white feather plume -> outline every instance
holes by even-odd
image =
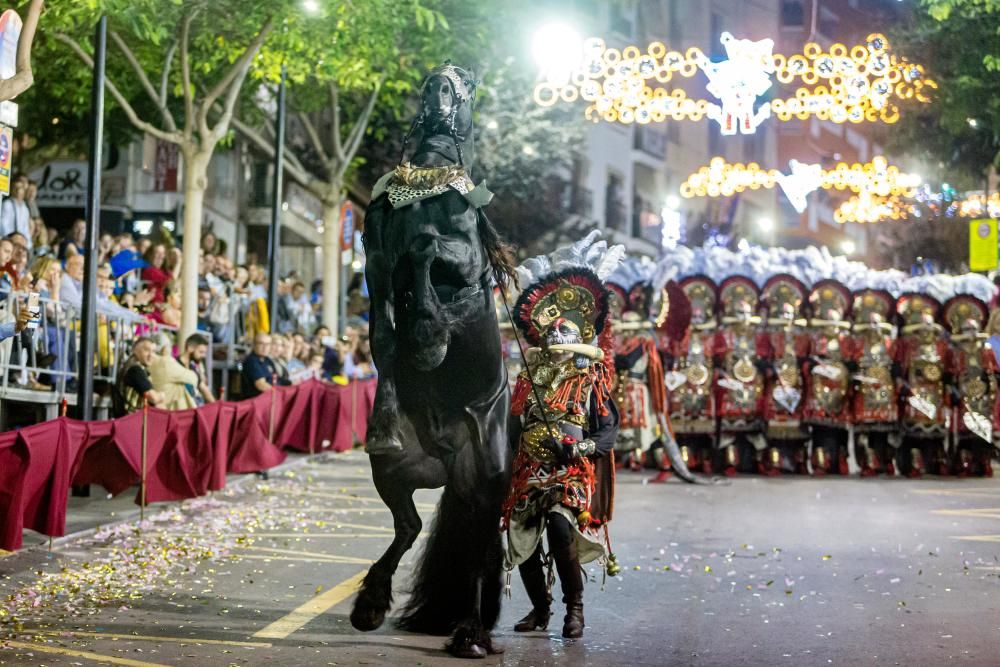
[[[558,248],[548,255],[540,255],[526,260],[516,268],[519,284],[525,287],[534,283],[548,275],[570,268],[579,267],[590,269],[603,281],[610,275],[625,257],[625,248],[621,245],[608,246],[607,242],[600,238],[601,234],[600,230],[593,230],[584,238],[572,244]]]
[[[721,247],[695,248],[679,247],[657,262],[653,283],[657,290],[670,280],[702,273],[719,282],[732,275],[745,275],[761,285],[774,275],[781,273],[791,274],[810,287],[821,279],[831,278],[839,281],[852,290],[868,288],[884,289],[894,296],[907,292],[916,292],[928,294],[941,301],[958,294],[970,294],[989,303],[998,290],[989,279],[980,274],[911,276],[899,270],[877,270],[843,256],[832,256],[827,248],[810,247],[800,250],[753,246],[736,252]]]

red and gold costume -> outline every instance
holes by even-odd
[[[987,335],[981,332],[989,314],[986,304],[971,295],[958,295],[948,300],[942,308],[943,319],[951,332],[951,348],[949,358],[949,375],[951,379],[951,396],[953,404],[954,465],[956,474],[963,476],[974,474],[992,476],[993,435],[996,424],[997,374],[999,370],[994,352],[987,344]]]
[[[808,289],[796,278],[787,274],[779,274],[769,279],[762,288],[761,297],[767,309],[766,333],[769,365],[766,375],[764,414],[768,447],[758,458],[758,469],[762,474],[779,475],[788,456],[790,466],[799,472],[806,473],[805,448],[809,435],[802,422],[804,385],[801,369],[802,361],[806,355],[809,342],[802,329],[805,323],[801,311]]]
[[[940,304],[932,297],[920,294],[904,294],[896,301],[896,309],[903,325],[893,354],[901,375],[901,423],[903,438],[900,455],[902,471],[912,477],[922,475],[930,465],[936,472],[947,473],[948,465],[944,444],[947,436],[946,421],[949,406],[945,389],[945,375],[949,366],[949,346],[945,339],[945,329],[936,321],[940,311]]]
[[[814,285],[809,296],[813,316],[809,322],[809,343],[803,420],[812,426],[813,443],[812,466],[814,474],[824,474],[835,471],[847,475],[848,448],[850,419],[850,396],[851,380],[848,365],[848,332],[850,325],[846,319],[851,305],[850,291],[839,282],[832,280],[821,280]]]
[[[667,343],[665,356],[670,370],[666,376],[669,416],[683,458],[691,470],[700,464],[706,472],[711,472],[713,444],[716,428],[716,417],[714,387],[714,346],[715,342],[717,287],[711,279],[705,276],[693,276],[680,281],[680,287],[690,303],[691,319],[683,338]]]
[[[559,576],[567,613],[562,635],[575,638],[583,635],[583,580],[580,564],[603,558],[610,574],[617,573],[606,527],[613,509],[614,475],[613,447],[618,434],[618,413],[612,399],[613,375],[607,296],[601,277],[590,268],[593,259],[599,267],[611,262],[603,258],[612,253],[620,257],[621,247],[610,249],[591,237],[554,255],[559,259],[537,258],[518,269],[532,279],[516,302],[512,319],[532,347],[525,352],[526,368],[519,376],[512,399],[512,415],[519,418],[512,426],[518,445],[509,489],[501,517],[507,533],[507,562],[517,566],[534,609],[514,627],[520,631],[547,627],[551,598],[546,581],[543,536]]]
[[[854,385],[851,397],[851,415],[862,476],[872,476],[882,472],[894,474],[894,450],[889,436],[898,429],[898,400],[893,369],[894,327],[889,321],[893,314],[895,300],[887,291],[866,289],[854,292],[852,311],[853,317],[852,334],[848,342],[847,356],[854,369]]]
[[[765,381],[761,366],[770,357],[767,336],[758,330],[760,318],[754,315],[759,300],[759,290],[752,280],[743,276],[734,276],[722,281],[719,291],[721,323],[713,341],[713,351],[717,356],[716,395],[720,434],[719,446],[722,451],[723,471],[732,476],[740,465],[739,444],[749,445],[759,452],[766,445],[763,436],[763,413]]]

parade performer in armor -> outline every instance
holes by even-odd
[[[512,401],[512,414],[520,419],[516,435],[519,446],[514,462],[512,481],[503,514],[508,540],[507,561],[518,567],[533,608],[514,628],[520,632],[546,628],[551,614],[542,541],[544,535],[561,584],[566,611],[562,633],[567,638],[581,637],[584,629],[582,564],[601,558],[611,574],[617,572],[607,531],[613,505],[614,477],[613,449],[618,433],[618,412],[612,398],[613,370],[604,278],[620,257],[621,246],[608,249],[603,242],[594,243],[596,231],[570,252],[562,251],[525,262],[518,270],[520,283],[526,285],[514,308],[514,321],[530,348],[525,351],[527,368],[520,374]]]
[[[896,303],[896,310],[901,319],[901,327],[894,354],[900,376],[898,381],[901,404],[901,421],[903,440],[899,454],[901,472],[911,477],[921,476],[929,469],[945,475],[949,468],[944,446],[947,436],[945,423],[948,410],[945,388],[949,351],[944,328],[936,321],[940,310],[940,303],[928,295],[907,293],[899,297]]]
[[[812,314],[809,323],[809,339],[808,360],[806,364],[806,391],[803,420],[811,426],[812,438],[812,474],[823,475],[831,472],[848,473],[848,453],[850,418],[849,390],[851,385],[846,353],[850,325],[847,317],[851,303],[851,292],[844,286],[835,280],[821,280],[813,286],[809,298]]]
[[[664,364],[670,369],[666,375],[669,417],[680,448],[681,457],[691,470],[700,465],[706,474],[711,474],[716,428],[716,418],[714,352],[716,321],[717,285],[708,276],[698,275],[683,279],[679,284],[690,305],[691,319],[683,338],[667,344]]]
[[[615,395],[620,414],[620,434],[616,446],[620,463],[638,471],[642,468],[653,446],[661,436],[659,421],[666,412],[666,393],[662,363],[658,351],[650,317],[653,289],[650,280],[656,265],[647,259],[628,257],[608,279],[608,284],[615,286],[611,301],[619,299],[623,291],[625,298],[621,313],[621,320],[613,323],[616,340],[614,363],[617,376]]]
[[[851,417],[855,434],[855,442],[862,476],[869,477],[883,472],[894,475],[895,444],[892,440],[898,427],[898,405],[893,365],[894,327],[891,322],[895,300],[885,290],[865,289],[854,292],[852,310],[853,324],[847,354],[854,371],[854,385],[851,397]]]
[[[808,472],[806,464],[806,445],[810,435],[802,423],[803,397],[803,380],[801,370],[808,348],[809,340],[803,333],[803,327],[806,323],[801,311],[806,299],[807,289],[796,277],[786,274],[779,274],[769,279],[762,288],[761,297],[767,309],[767,324],[768,348],[770,365],[767,371],[766,397],[764,411],[768,449],[758,454],[758,469],[762,474],[777,475],[785,468],[804,474]]]
[[[954,439],[954,470],[960,477],[973,474],[992,476],[994,416],[997,393],[996,375],[999,370],[992,350],[987,344],[987,335],[982,332],[988,313],[987,305],[972,295],[963,294],[951,298],[943,305],[943,319],[951,332],[951,349],[949,357],[949,374],[951,378],[952,432]]]
[[[762,319],[754,314],[758,304],[759,292],[757,285],[746,276],[732,276],[720,283],[719,298],[721,321],[713,345],[717,369],[716,384],[722,470],[728,476],[734,475],[741,466],[741,460],[750,449],[760,453],[766,446],[763,432],[763,413],[765,374],[769,354],[767,336],[757,330]]]

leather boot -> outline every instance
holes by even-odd
[[[550,607],[551,597],[547,589],[545,573],[542,563],[540,554],[534,556],[520,566],[519,571],[526,591],[533,606],[532,610],[514,625],[515,632],[527,632],[547,629],[551,613]]]
[[[583,604],[583,592],[584,586],[582,570],[578,558],[576,540],[571,538],[567,546],[559,545],[551,546],[553,556],[563,592],[563,601],[566,605],[566,612],[562,634],[566,638],[578,638],[583,636],[584,627]]]

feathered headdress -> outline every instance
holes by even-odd
[[[618,245],[609,247],[605,240],[599,240],[600,230],[594,230],[583,239],[573,244],[559,248],[549,255],[542,255],[526,260],[516,269],[519,283],[526,286],[515,304],[513,315],[514,321],[531,344],[539,345],[551,324],[560,317],[569,319],[579,326],[583,340],[590,342],[605,329],[608,310],[608,295],[604,282],[624,256],[624,246]]]

